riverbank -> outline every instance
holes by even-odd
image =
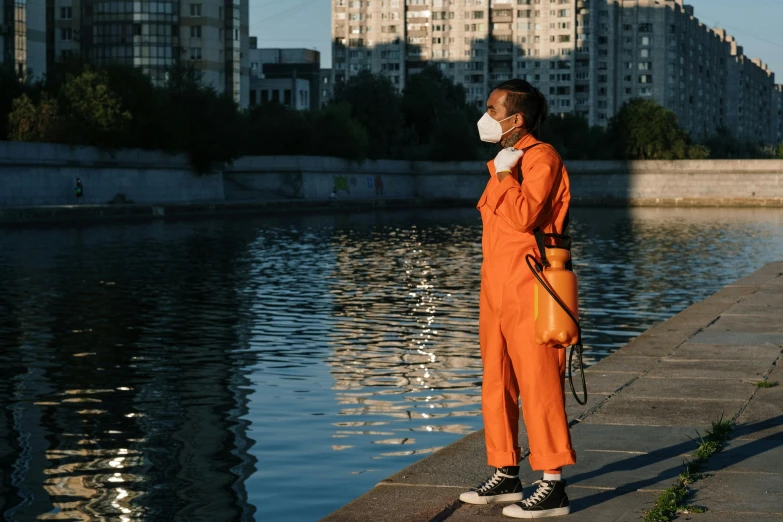
[[[148,204],[70,205],[57,205],[18,207],[0,207],[0,226],[7,225],[117,221],[121,220],[182,219],[225,215],[266,214],[337,212],[358,212],[383,209],[448,208],[472,208],[475,204],[474,200],[452,199],[398,198],[394,199],[369,199],[318,201],[298,200],[278,200]],[[688,198],[668,198],[611,200],[584,198],[574,198],[571,205],[575,207],[603,207],[726,208],[783,208],[783,198],[724,199]]]
[[[265,201],[178,203],[147,205],[142,204],[108,205],[64,205],[0,208],[0,225],[10,225],[42,223],[81,222],[96,222],[110,220],[135,220],[191,218],[224,215],[257,214],[340,212],[357,212],[378,209],[410,208],[423,207],[434,208],[467,206],[468,202],[451,199],[427,200],[416,198],[412,199],[311,201],[269,200]]]
[[[198,175],[191,171],[186,157],[153,151],[125,150],[112,151],[39,143],[0,142],[0,209],[12,210],[3,221],[38,221],[55,212],[59,219],[84,219],[88,214],[97,218],[184,215],[224,212],[285,210],[292,206],[301,211],[314,207],[357,205],[363,209],[381,205],[412,206],[474,205],[481,194],[488,178],[485,162],[442,162],[377,160],[358,163],[337,158],[298,156],[245,157],[211,175]],[[569,173],[574,205],[618,206],[783,207],[783,160],[589,161],[565,161]],[[76,178],[83,182],[85,207],[74,211]],[[109,205],[111,201],[133,203],[133,207]],[[45,212],[41,207],[62,207]]]
[[[783,386],[761,387],[758,382],[783,383],[783,261],[769,264],[633,339],[622,349],[586,370],[590,397],[586,406],[579,406],[568,393],[567,406],[578,463],[564,472],[573,506],[569,521],[637,520],[653,506],[658,495],[672,485],[697,446],[699,434],[721,417],[738,422],[727,448],[707,461],[707,476],[692,486],[695,493],[690,503],[707,508],[707,515],[695,515],[714,522],[783,520]],[[324,519],[329,522],[377,521],[476,521],[511,520],[501,515],[503,505],[476,506],[459,503],[458,493],[479,483],[492,472],[486,465],[482,430],[478,431],[384,480],[367,493]],[[524,461],[520,467],[527,493],[533,481],[540,478]],[[526,445],[525,428],[520,426],[521,444]]]

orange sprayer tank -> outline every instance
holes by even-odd
[[[540,282],[535,281],[534,294],[535,343],[556,347],[573,345],[578,342],[578,327],[562,308],[542,286]],[[577,283],[576,275],[565,267],[570,258],[570,250],[563,248],[546,248],[546,256],[551,266],[544,269],[540,274],[548,284],[550,288],[569,309],[573,316],[578,319],[578,306]]]

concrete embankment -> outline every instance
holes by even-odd
[[[783,521],[783,386],[759,388],[758,381],[783,382],[783,261],[765,266],[634,339],[623,348],[586,371],[590,396],[586,406],[578,405],[568,391],[567,407],[578,464],[564,470],[573,512],[564,520],[600,522],[639,520],[661,492],[671,486],[683,469],[683,463],[697,447],[698,436],[720,417],[738,422],[728,446],[707,461],[707,476],[691,486],[696,492],[690,503],[708,508],[706,514],[692,516],[709,522]],[[476,506],[459,503],[458,494],[485,479],[492,472],[486,465],[482,430],[470,435],[386,479],[364,495],[325,518],[325,522],[510,521],[501,513],[503,505]],[[522,480],[529,495],[531,482],[541,478],[522,461]],[[522,446],[526,446],[525,427],[520,427]]]
[[[242,157],[219,172],[205,176],[193,173],[185,156],[150,151],[128,150],[111,151],[38,143],[0,142],[0,209],[17,209],[0,220],[14,222],[48,220],[54,212],[57,220],[120,217],[154,217],[219,212],[284,210],[293,206],[302,209],[328,205],[333,198],[341,205],[367,207],[383,204],[403,206],[430,205],[471,205],[476,202],[488,180],[485,162],[421,162],[382,160],[358,163],[335,158],[295,156]],[[571,176],[573,203],[577,205],[651,206],[730,206],[783,207],[783,160],[688,160],[684,161],[565,161]],[[84,188],[84,204],[92,209],[75,209],[75,178],[81,178]],[[127,205],[107,205],[111,202],[133,201],[133,208],[119,208]],[[39,207],[63,207],[49,212]]]

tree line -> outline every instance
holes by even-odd
[[[432,161],[485,160],[493,156],[495,148],[479,142],[476,123],[483,111],[467,101],[466,91],[433,66],[409,77],[401,95],[387,78],[364,71],[337,88],[332,103],[311,111],[295,111],[275,102],[241,110],[230,96],[203,85],[196,70],[184,67],[171,70],[166,85],[156,86],[139,69],[119,65],[97,68],[76,60],[57,64],[44,80],[31,85],[20,82],[12,70],[0,70],[0,139],[94,146],[105,149],[138,148],[188,154],[195,171],[205,173],[244,155],[317,155],[359,160],[383,158]],[[565,159],[642,159],[783,158],[783,143],[778,148],[736,140],[727,129],[716,129],[713,137],[696,144],[678,124],[675,114],[650,100],[635,99],[625,104],[606,127],[590,127],[585,119],[572,115],[550,117],[542,129],[542,139],[554,145]]]

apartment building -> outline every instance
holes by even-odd
[[[783,84],[776,84],[773,93],[773,110],[775,110],[777,117],[777,122],[778,126],[776,130],[776,138],[772,143],[783,143]]]
[[[44,77],[46,69],[46,0],[0,0],[0,61],[4,66],[13,68],[17,75],[27,81],[34,81]]]
[[[320,74],[320,81],[319,85],[320,93],[320,101],[321,107],[325,106],[332,100],[334,92],[332,80],[333,80],[332,69],[321,69]]]
[[[434,65],[466,89],[470,100],[481,106],[494,86],[509,78],[525,78],[547,95],[552,113],[576,113],[586,118],[591,125],[605,125],[624,103],[633,98],[650,98],[675,112],[682,126],[696,138],[705,137],[721,126],[728,126],[738,137],[756,140],[771,139],[777,124],[760,113],[771,110],[774,75],[758,60],[749,60],[727,32],[707,27],[697,19],[692,8],[679,0],[333,0],[332,21],[333,51],[333,81],[336,85],[364,69],[387,76],[399,90],[404,89],[406,78],[428,65]]]
[[[199,0],[195,2],[183,2],[171,0],[46,0],[50,26],[48,33],[49,45],[48,63],[79,53],[94,64],[122,63],[141,68],[157,85],[165,81],[172,66],[178,63],[189,63],[202,74],[202,81],[220,92],[230,93],[241,106],[247,106],[249,89],[248,36],[249,0]]]

